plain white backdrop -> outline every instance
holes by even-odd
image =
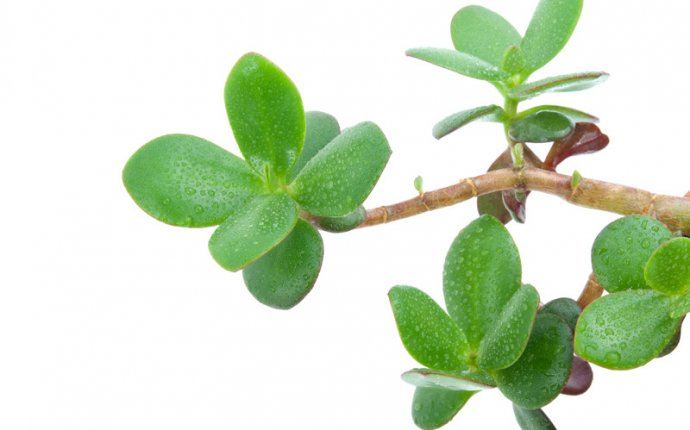
[[[448,22],[465,0],[316,2],[303,0],[97,1],[4,0],[0,4],[0,104],[2,209],[0,215],[0,429],[414,429],[409,412],[413,388],[400,380],[398,374],[416,365],[400,344],[385,294],[397,283],[415,285],[441,300],[441,271],[446,250],[457,232],[476,216],[473,202],[383,226],[341,235],[324,234],[326,250],[321,276],[311,294],[291,312],[277,311],[258,304],[244,288],[241,275],[223,271],[210,257],[205,243],[213,230],[172,228],[151,219],[132,202],[121,183],[121,170],[128,157],[147,140],[168,133],[194,133],[238,153],[224,111],[222,88],[230,68],[245,51],[259,51],[281,66],[298,85],[306,108],[335,114],[344,128],[366,119],[377,122],[388,136],[394,154],[367,206],[372,207],[413,197],[413,177],[423,175],[428,190],[483,172],[504,146],[500,126],[478,123],[439,142],[430,137],[431,125],[451,112],[500,101],[493,87],[403,56],[406,48],[421,46],[451,47]],[[533,78],[578,71],[605,70],[612,74],[608,82],[585,92],[546,96],[537,102],[564,104],[598,115],[612,143],[600,154],[573,158],[562,165],[560,171],[641,187],[655,192],[681,195],[690,189],[688,119],[687,42],[690,38],[690,3],[681,0],[612,2],[588,0],[570,45]],[[584,397],[561,397],[545,409],[560,429],[688,429],[687,387],[690,382],[690,339],[683,339],[675,353],[636,371],[616,372],[595,368],[595,384]],[[528,224],[509,226],[521,251],[525,281],[536,285],[545,301],[561,296],[577,297],[590,271],[589,250],[596,233],[616,215],[579,208],[551,196],[533,194],[528,201]],[[495,390],[475,396],[447,428],[516,429],[509,402]],[[523,32],[537,1],[484,0],[482,4],[501,13]]]

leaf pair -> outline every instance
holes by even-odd
[[[323,255],[323,242],[318,231],[300,216],[300,210],[326,224],[335,224],[341,231],[356,226],[362,219],[361,205],[377,181],[390,155],[390,149],[382,132],[375,124],[364,122],[341,132],[337,121],[330,115],[317,112],[304,113],[300,95],[292,81],[277,66],[258,54],[250,53],[240,59],[230,73],[225,86],[225,102],[230,124],[244,160],[201,138],[188,135],[167,135],[153,140],[142,147],[128,161],[122,174],[125,187],[138,205],[156,219],[177,226],[200,227],[219,225],[208,243],[213,258],[225,269],[233,271],[245,269],[244,280],[251,293],[262,303],[278,308],[290,308],[299,302],[311,289],[319,272]]]
[[[594,272],[599,282],[610,294],[597,300],[585,309],[577,325],[575,343],[577,353],[587,360],[608,368],[625,369],[638,367],[659,356],[679,330],[682,317],[690,311],[690,238],[676,237],[661,223],[649,217],[636,215],[619,219],[606,226],[595,240],[592,250],[592,263]]]

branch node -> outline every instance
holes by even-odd
[[[655,201],[657,197],[657,194],[652,194],[652,195],[649,202],[645,208],[644,209],[644,213],[655,219],[657,219],[657,215],[655,205]]]
[[[478,189],[475,184],[472,178],[466,178],[462,180],[461,179],[460,183],[466,183],[470,186],[473,198],[474,197],[478,197],[479,194]]]
[[[423,206],[425,207],[426,211],[430,211],[431,209],[427,204],[424,197],[425,197],[425,192],[421,192],[419,195],[419,198]]]

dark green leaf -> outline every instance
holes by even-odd
[[[502,108],[496,105],[478,107],[453,114],[443,119],[433,127],[432,133],[435,138],[439,139],[468,124],[475,121],[490,121],[499,122],[503,119],[504,112]]]
[[[317,217],[313,220],[319,228],[326,231],[337,233],[350,231],[360,225],[366,217],[366,210],[363,206],[359,206],[356,210],[351,213],[341,217]]]
[[[196,136],[175,134],[159,137],[141,147],[128,161],[123,171],[123,182],[128,192],[139,206],[150,215],[163,222],[178,226],[201,227],[221,224],[237,207],[242,207],[248,199],[265,191],[265,187],[261,179],[239,158],[210,142]]]
[[[451,22],[451,35],[455,48],[459,51],[481,59],[495,66],[501,66],[504,54],[511,45],[519,45],[521,40],[520,35],[512,25],[497,13],[480,6],[472,5],[460,9],[454,16]]]
[[[683,295],[690,292],[690,238],[679,237],[670,240],[657,248],[651,256],[645,267],[644,275],[647,283],[650,287],[667,295]]]
[[[472,350],[477,351],[482,339],[500,317],[500,313],[521,285],[521,264],[517,248],[509,233],[500,221],[491,216],[483,215],[471,223],[460,232],[453,242],[446,257],[443,275],[444,281],[444,296],[449,313],[466,335]]]
[[[609,292],[647,288],[644,276],[644,268],[651,255],[658,246],[672,237],[671,232],[661,223],[647,216],[633,215],[621,218],[607,225],[599,234],[593,244],[591,257],[593,270],[600,284]]]
[[[568,324],[572,331],[574,332],[581,310],[576,301],[570,298],[564,297],[555,299],[547,303],[540,309],[540,313],[548,313],[553,314],[559,317]]]
[[[508,367],[516,362],[526,347],[539,305],[539,295],[536,289],[530,285],[523,285],[513,296],[507,304],[494,324],[482,339],[477,357],[477,366],[483,369],[502,369]]]
[[[282,70],[261,55],[249,52],[239,59],[229,74],[225,87],[225,103],[228,116],[237,143],[247,162],[261,175],[266,175],[267,169],[280,178],[284,178],[298,158],[303,147],[305,135],[305,116],[300,95],[294,84]]]
[[[521,45],[527,60],[527,72],[530,73],[542,67],[557,55],[566,44],[575,28],[581,12],[583,0],[540,0],[522,40]]]
[[[670,298],[654,290],[628,290],[607,295],[595,301],[585,308],[577,324],[575,338],[575,348],[578,355],[590,362],[611,369],[629,369],[641,366],[658,356],[673,336],[680,320],[669,316]]]
[[[559,92],[578,91],[587,89],[597,85],[607,80],[610,74],[603,72],[582,72],[570,74],[555,76],[524,84],[515,87],[508,92],[509,97],[518,100],[523,101],[550,92]]]
[[[574,125],[572,121],[566,116],[560,113],[552,111],[540,111],[513,121],[509,129],[509,135],[514,141],[521,142],[533,142],[538,143],[549,142],[566,137],[572,132]]]
[[[513,409],[517,422],[522,430],[556,430],[556,428],[550,420],[542,410],[543,409],[525,409],[513,403]]]
[[[230,215],[227,220],[216,229],[209,242],[209,249],[214,259],[225,269],[235,271],[243,268],[256,260],[280,243],[292,230],[297,221],[297,208],[293,200],[284,194],[268,194],[257,197],[250,201]]]
[[[326,113],[315,111],[305,112],[306,126],[306,132],[304,145],[302,151],[298,160],[288,176],[288,182],[292,181],[306,164],[313,157],[340,133],[340,128],[336,119],[332,116]]]
[[[519,120],[540,112],[556,112],[568,118],[572,123],[585,122],[595,123],[599,121],[597,117],[585,112],[566,107],[554,105],[541,105],[526,110],[520,113],[515,120]]]
[[[414,48],[406,51],[406,55],[413,57],[466,76],[477,79],[489,81],[499,81],[508,77],[507,73],[499,69],[499,67],[489,63],[477,57],[465,53],[450,49],[436,48]]]
[[[288,189],[295,200],[307,211],[316,216],[337,217],[352,213],[361,205],[372,190],[388,161],[391,152],[383,132],[372,122],[363,122],[351,128],[346,129],[309,161],[290,185]]]
[[[502,69],[510,74],[517,74],[525,68],[526,64],[526,58],[522,50],[519,45],[513,45],[508,48],[504,53],[501,65]]]
[[[448,423],[462,408],[475,392],[451,391],[438,388],[420,388],[415,389],[412,405],[412,415],[414,423],[420,428],[424,430],[430,430],[439,428]]]
[[[524,408],[533,409],[542,407],[556,398],[566,384],[570,373],[573,357],[573,342],[571,329],[560,318],[550,314],[538,314],[527,348],[517,362],[508,368],[496,371],[494,375],[498,387],[505,396],[516,404]]]
[[[457,370],[467,365],[469,351],[466,336],[449,316],[427,294],[413,287],[397,286],[390,290],[388,294],[402,342],[407,350],[414,359],[425,366],[440,370]]]
[[[481,372],[471,372],[467,371],[461,372],[443,372],[427,369],[414,369],[402,374],[402,380],[418,387],[437,388],[441,388],[458,391],[480,391],[495,388],[495,383],[489,374]]]
[[[299,219],[293,230],[281,243],[243,270],[244,281],[251,294],[261,303],[279,309],[289,309],[296,305],[309,293],[317,279],[320,270],[323,257],[323,242],[319,233],[308,223]]]

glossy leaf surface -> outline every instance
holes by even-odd
[[[610,293],[624,290],[648,288],[644,277],[644,268],[649,258],[658,246],[672,237],[671,232],[661,223],[649,217],[640,215],[633,215],[620,218],[607,225],[599,234],[593,244],[591,257],[593,270],[600,284]]]
[[[477,365],[483,369],[502,369],[508,367],[516,362],[526,347],[539,305],[539,295],[536,289],[530,285],[524,285],[517,291],[505,306],[498,319],[482,339],[477,357]]]
[[[340,133],[340,128],[336,119],[327,113],[315,111],[305,112],[306,130],[305,139],[303,148],[299,158],[288,176],[288,182],[292,181],[306,164],[313,157]]]
[[[671,309],[670,316],[673,318],[678,318],[683,316],[690,312],[690,293],[685,295],[672,297],[671,304]]]
[[[554,170],[562,162],[566,159],[572,156],[591,153],[599,151],[605,148],[609,142],[608,136],[602,133],[598,127],[590,122],[580,122],[575,125],[575,128],[569,136],[555,141],[545,159],[543,167],[548,170]]]
[[[575,339],[575,347],[577,354],[588,361],[609,369],[629,369],[641,366],[658,356],[673,336],[680,321],[669,316],[670,299],[657,291],[651,290],[628,290],[607,295],[595,301],[584,310],[577,324]]]
[[[537,318],[528,344],[524,352],[515,364],[508,368],[496,371],[494,377],[501,392],[509,399],[523,408],[534,409],[542,407],[556,398],[566,384],[570,373],[573,355],[572,340],[572,333],[567,325],[559,318],[550,314],[540,314]]]
[[[338,217],[346,215],[354,211],[361,205],[372,190],[388,161],[391,152],[383,132],[372,122],[363,122],[353,127],[346,129],[313,157],[302,169],[288,189],[294,199],[306,210],[316,216]]]
[[[517,120],[530,116],[538,112],[556,112],[568,118],[572,123],[585,122],[598,122],[599,120],[597,117],[582,111],[562,106],[554,105],[541,105],[525,110],[518,115]]]
[[[527,64],[526,70],[531,73],[545,65],[558,54],[568,41],[578,21],[582,8],[583,0],[540,0],[522,40],[521,47],[525,53]]]
[[[566,116],[558,112],[552,111],[540,111],[514,121],[509,128],[509,135],[514,141],[521,142],[531,142],[538,143],[549,142],[566,137],[572,132],[574,125],[572,121]]]
[[[525,69],[526,63],[526,58],[522,50],[519,45],[513,45],[507,49],[503,56],[501,67],[503,70],[510,74],[517,74]]]
[[[521,285],[521,264],[517,248],[509,233],[500,221],[493,217],[485,215],[475,220],[462,230],[452,243],[445,261],[443,276],[445,301],[449,313],[466,335],[472,350],[478,350],[481,340],[497,321],[499,314]]]
[[[503,109],[496,105],[478,107],[453,114],[443,119],[433,127],[432,133],[435,138],[439,139],[468,124],[475,121],[493,121],[500,122],[504,114]]]
[[[225,103],[228,116],[237,143],[245,159],[260,175],[264,176],[267,169],[279,177],[284,177],[297,160],[303,147],[305,135],[305,115],[300,95],[294,84],[281,69],[264,57],[255,53],[248,53],[239,59],[229,74],[225,87]]]
[[[286,238],[279,244],[242,271],[245,284],[253,296],[260,302],[271,307],[282,309],[288,309],[293,307],[297,304],[309,293],[317,279],[320,270],[323,257],[323,242],[319,233],[307,221],[299,220],[294,228]]]
[[[495,383],[490,375],[480,372],[443,372],[427,369],[414,369],[404,373],[401,377],[404,381],[409,383],[418,387],[441,388],[458,391],[480,391],[495,388]]]
[[[314,221],[320,229],[330,232],[337,233],[350,231],[355,228],[365,220],[366,216],[366,210],[363,206],[359,206],[356,210],[349,214],[339,217],[318,217],[314,219]]]
[[[564,297],[552,300],[540,308],[540,313],[549,313],[559,317],[568,324],[568,325],[574,332],[581,310],[576,301],[570,298]]]
[[[591,387],[593,380],[593,371],[590,363],[577,356],[574,356],[571,372],[567,382],[562,391],[563,394],[570,395],[580,395],[586,392]]]
[[[556,430],[555,426],[541,409],[529,409],[523,408],[513,403],[513,409],[517,422],[522,430]]]
[[[232,213],[254,195],[264,192],[263,181],[241,159],[210,142],[196,136],[176,134],[159,137],[142,146],[128,161],[123,171],[123,182],[130,195],[143,210],[160,221],[177,226],[200,227],[220,224]]]
[[[407,350],[414,359],[425,366],[440,370],[456,370],[467,365],[469,349],[466,336],[449,316],[425,293],[413,287],[397,286],[390,290],[388,294],[402,342]]]
[[[412,417],[415,424],[420,428],[424,430],[430,430],[440,428],[449,422],[462,408],[475,392],[452,391],[438,388],[421,388],[416,388],[412,403]]]
[[[209,249],[214,259],[225,269],[235,271],[240,269],[253,262],[277,245],[291,232],[297,221],[297,208],[294,202],[285,194],[266,194],[258,197],[250,201],[229,216],[227,220],[216,229],[209,241]]]
[[[661,358],[672,353],[676,348],[680,342],[682,331],[682,319],[676,331],[671,339],[657,357],[657,358]]]
[[[481,59],[495,66],[501,66],[504,54],[511,45],[519,45],[522,37],[509,22],[496,13],[481,6],[473,5],[461,8],[454,16],[451,22],[451,35],[455,48],[460,51]]]
[[[670,240],[664,243],[657,248],[651,256],[646,265],[644,273],[645,280],[650,287],[667,295],[682,295],[690,293],[690,238],[679,237]]]
[[[498,81],[508,77],[507,73],[499,69],[499,67],[469,54],[450,49],[438,48],[414,48],[406,51],[406,55],[428,62],[435,65],[472,78],[489,81]]]
[[[522,101],[550,92],[560,92],[577,91],[587,89],[597,85],[608,79],[609,75],[604,72],[583,72],[571,74],[554,76],[532,82],[519,85],[509,91],[509,96],[514,99]]]

